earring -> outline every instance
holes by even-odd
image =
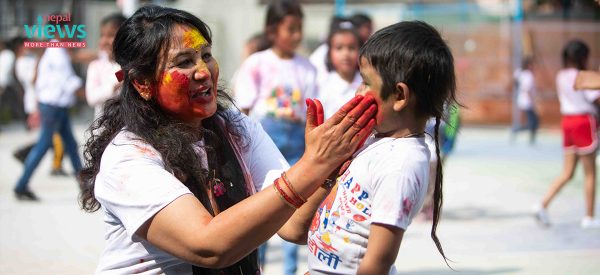
[[[149,101],[151,98],[151,93],[150,88],[146,86],[147,87],[143,87],[139,93],[142,98],[147,101]]]

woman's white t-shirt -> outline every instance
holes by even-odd
[[[157,248],[145,240],[138,237],[135,233],[145,222],[166,206],[182,195],[191,194],[190,190],[173,175],[164,168],[164,164],[159,152],[145,142],[137,140],[137,136],[123,129],[106,148],[102,157],[99,173],[96,178],[94,191],[96,197],[101,204],[106,230],[106,246],[101,256],[96,272],[98,274],[131,274],[135,273],[152,274],[192,274],[191,265]],[[250,143],[242,153],[244,161],[247,165],[256,190],[260,190],[262,185],[272,181],[278,177],[282,170],[287,169],[289,165],[260,125],[244,116],[241,122],[246,131],[246,138]]]

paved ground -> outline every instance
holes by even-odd
[[[552,179],[557,176],[561,168],[560,136],[557,131],[547,130],[541,132],[538,144],[532,148],[525,143],[524,138],[511,145],[505,128],[466,128],[462,132],[455,151],[446,164],[444,217],[438,228],[438,233],[453,268],[461,274],[600,274],[600,230],[583,230],[578,226],[583,213],[582,172],[578,170],[575,180],[566,187],[549,209],[555,225],[547,229],[537,226],[529,212],[531,205],[540,199]],[[43,200],[38,203],[22,203],[14,199],[12,188],[22,170],[22,166],[12,157],[12,151],[21,145],[36,139],[36,133],[27,133],[17,125],[2,126],[0,134],[0,274],[89,274],[93,272],[99,255],[104,246],[102,221],[99,213],[87,214],[78,209],[76,183],[72,177],[49,177],[50,157],[45,158],[33,177],[31,186]],[[430,223],[415,220],[406,235],[396,264],[402,274],[456,274],[446,266],[429,237]],[[276,236],[270,241],[265,274],[282,274],[282,260],[279,247],[280,241]],[[298,274],[306,270],[306,249],[302,247]],[[85,122],[79,121],[76,125],[79,143],[83,143]],[[65,159],[65,167],[70,170],[69,162]]]

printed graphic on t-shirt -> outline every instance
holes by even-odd
[[[300,104],[302,100],[302,94],[300,89],[285,85],[281,85],[272,89],[270,96],[266,100],[267,110],[267,114],[272,117],[286,119],[294,120],[299,118],[299,115],[302,111]]]
[[[364,201],[369,197],[369,193],[362,188],[361,184],[350,175],[350,168],[346,172],[337,179],[337,183],[332,191],[322,203],[314,217],[309,230],[308,247],[309,251],[316,259],[334,270],[338,269],[338,264],[342,262],[341,256],[344,245],[350,243],[350,238],[347,232],[352,231],[355,225],[366,221],[371,217],[370,204]]]

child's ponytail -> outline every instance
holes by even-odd
[[[442,160],[440,154],[440,147],[439,142],[441,118],[440,116],[436,116],[435,119],[434,137],[435,143],[435,149],[437,161],[436,164],[436,170],[434,186],[433,201],[433,221],[431,231],[431,236],[438,250],[443,257],[446,263],[450,268],[447,257],[446,257],[441,244],[437,236],[436,231],[438,222],[441,215],[441,211],[443,202],[443,194],[442,190],[443,186],[443,181]]]

